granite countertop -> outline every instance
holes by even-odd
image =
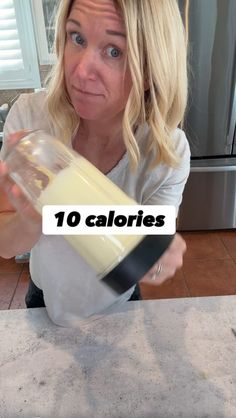
[[[201,417],[236,417],[236,296],[224,296],[222,297],[197,298],[128,302],[114,309],[107,315],[83,324],[77,329],[62,328],[53,324],[48,317],[45,309],[0,311],[0,333],[1,337],[0,362],[0,418],[93,418],[127,418],[138,417],[142,418]]]

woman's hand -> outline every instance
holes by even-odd
[[[168,248],[140,282],[146,283],[154,285],[160,285],[169,278],[173,277],[177,270],[182,267],[183,261],[183,256],[186,250],[186,246],[185,242],[182,237],[177,233]]]
[[[5,162],[0,162],[0,187],[2,190],[2,196],[1,203],[0,212],[9,212],[14,211],[18,212],[26,224],[41,224],[41,217],[29,201],[25,196],[19,186],[16,185],[10,177],[7,165]],[[28,131],[23,130],[15,133],[9,136],[7,140],[7,150],[9,151],[16,145],[18,141],[28,133]]]
[[[10,258],[18,254],[30,251],[30,250],[38,241],[42,233],[42,225],[41,216],[36,211],[33,206],[24,195],[20,187],[15,184],[10,177],[6,162],[0,162],[0,232],[0,255],[4,258]],[[7,146],[9,151],[25,134],[24,130],[8,137]]]

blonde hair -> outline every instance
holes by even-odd
[[[147,153],[154,152],[154,157],[150,169],[161,162],[171,166],[176,166],[179,160],[174,150],[174,146],[171,134],[181,122],[183,118],[187,102],[187,40],[182,20],[176,0],[113,0],[122,12],[126,28],[128,54],[126,59],[130,69],[133,85],[124,111],[123,122],[123,135],[132,168],[136,169],[140,159],[140,152],[133,130],[146,122],[150,128],[150,132],[148,140]],[[48,86],[48,107],[52,120],[56,127],[56,132],[63,142],[68,142],[73,134],[79,127],[79,118],[72,106],[66,91],[64,78],[63,61],[66,35],[65,31],[66,21],[71,9],[74,0],[61,0],[57,19],[55,44],[57,61],[50,76],[50,82]]]

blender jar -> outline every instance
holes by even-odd
[[[11,177],[19,186],[38,212],[42,214],[42,206],[47,205],[132,205],[138,204],[129,197],[87,160],[55,138],[42,131],[33,131],[19,141],[17,145],[10,151],[5,160],[9,169]],[[168,246],[173,237],[168,235],[155,236],[127,235],[66,235],[64,237],[95,271],[97,279],[108,286],[118,296],[125,292],[139,281],[152,266]]]

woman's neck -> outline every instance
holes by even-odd
[[[81,120],[78,132],[81,139],[85,138],[87,142],[90,142],[91,146],[98,146],[104,148],[114,145],[118,142],[123,142],[122,127],[122,121],[120,115],[113,120],[107,121],[95,121]]]
[[[121,125],[115,125],[105,126],[94,121],[87,123],[81,122],[78,131],[73,140],[73,147],[78,153],[86,158],[104,173],[109,172],[120,160],[126,151],[126,148],[123,139]]]

